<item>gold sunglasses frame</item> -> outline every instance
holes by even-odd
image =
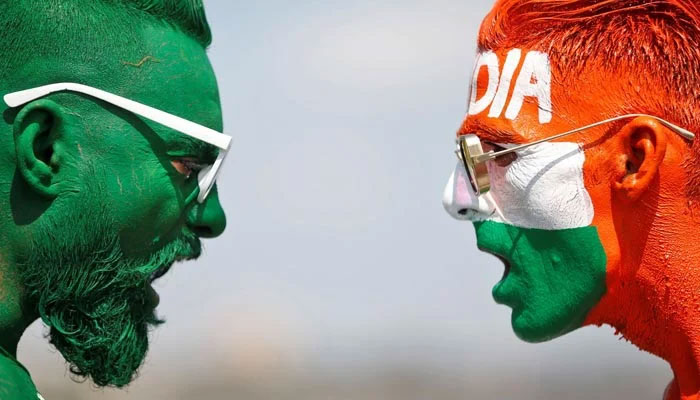
[[[625,119],[640,117],[649,117],[656,120],[682,137],[692,142],[697,135],[681,127],[656,116],[645,114],[626,114],[601,121],[558,134],[532,142],[519,145],[514,147],[499,151],[490,151],[484,154],[482,144],[480,138],[474,134],[468,134],[460,136],[456,139],[457,147],[456,154],[463,164],[467,173],[470,183],[474,192],[477,196],[487,193],[490,189],[490,180],[487,167],[486,162],[507,154],[516,152],[528,147],[560,138],[609,123]]]

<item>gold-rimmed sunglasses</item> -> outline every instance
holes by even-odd
[[[649,117],[655,119],[665,126],[689,141],[695,140],[695,134],[687,130],[656,116],[645,114],[628,114],[608,119],[535,141],[530,143],[522,144],[503,150],[484,153],[482,143],[479,137],[474,134],[468,134],[460,136],[456,139],[457,147],[456,154],[463,164],[466,171],[471,186],[474,192],[477,196],[485,193],[490,190],[490,180],[486,163],[497,158],[523,149],[531,146],[553,140],[586,130],[609,123],[629,118],[644,117]]]

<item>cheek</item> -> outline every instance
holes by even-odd
[[[107,202],[110,206],[110,211],[115,221],[120,227],[122,242],[125,251],[149,250],[158,246],[162,241],[166,241],[178,231],[178,226],[182,224],[184,212],[184,203],[186,194],[182,187],[177,186],[183,182],[170,176],[167,170],[157,161],[137,165],[122,166],[114,169],[112,174],[107,175],[106,189]]]
[[[492,183],[492,195],[506,222],[519,227],[550,230],[577,228],[590,225],[593,217],[593,209],[590,198],[584,187],[582,173],[583,155],[575,144],[557,143],[543,146],[536,152],[519,156],[517,160],[506,167],[501,167],[493,163],[488,167]]]
[[[583,172],[585,185],[593,204],[594,211],[593,225],[597,228],[600,239],[607,257],[608,286],[615,285],[617,281],[620,262],[620,247],[618,239],[618,234],[613,216],[612,208],[612,184],[614,180],[614,171],[606,160],[594,154],[589,155],[587,151],[587,156]]]

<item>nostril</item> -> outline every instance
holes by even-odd
[[[458,214],[463,216],[467,215],[467,214],[469,210],[467,209],[460,209],[458,212]]]

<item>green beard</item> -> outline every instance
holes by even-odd
[[[78,377],[92,380],[96,385],[123,387],[133,380],[147,353],[149,327],[164,323],[156,315],[149,283],[166,272],[175,261],[186,258],[197,258],[202,251],[197,236],[184,232],[176,239],[152,254],[144,257],[126,258],[119,243],[119,236],[104,207],[93,207],[101,202],[88,195],[81,203],[94,205],[91,209],[76,209],[69,214],[48,220],[34,233],[31,249],[19,264],[29,303],[35,306],[42,320],[50,329],[48,336],[51,342],[70,364],[70,371]]]

